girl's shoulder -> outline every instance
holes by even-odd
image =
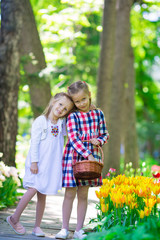
[[[69,114],[67,118],[67,122],[69,121],[73,122],[71,121],[75,122],[79,121],[79,120],[82,116],[81,117],[81,112],[77,110],[78,111],[75,111]]]
[[[68,116],[67,119],[71,118],[75,118],[73,117],[78,116],[78,111],[73,111],[75,112],[71,112]]]
[[[45,116],[46,115],[41,115],[37,117],[34,121],[38,121],[36,122],[40,121],[38,122],[42,121],[46,121],[47,120]]]
[[[96,108],[91,110],[89,111],[91,111],[98,114],[103,114],[103,112],[100,108]]]
[[[36,118],[33,122],[33,125],[45,124],[47,121],[46,117],[44,115],[40,115],[40,116]]]
[[[102,110],[98,108],[91,111],[94,112],[90,115],[94,117],[95,116],[96,116],[100,119],[103,120],[101,119],[105,119],[105,116]]]

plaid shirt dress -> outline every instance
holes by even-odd
[[[106,143],[109,136],[106,126],[105,120],[103,112],[99,109],[95,109],[88,112],[83,112],[77,111],[70,114],[67,119],[68,141],[65,147],[64,152],[62,164],[63,173],[63,177],[62,186],[65,187],[88,186],[86,185],[93,186],[98,186],[102,185],[102,177],[96,179],[90,180],[79,180],[75,179],[73,172],[72,163],[72,154],[74,161],[81,161],[86,159],[92,153],[95,159],[99,162],[100,157],[98,149],[89,142],[81,142],[84,140],[89,140],[92,138],[97,138],[100,142],[101,147],[105,143]]]

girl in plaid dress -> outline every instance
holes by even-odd
[[[61,231],[56,235],[56,238],[66,239],[69,233],[68,231],[69,227],[69,221],[72,209],[73,201],[77,193],[78,202],[77,211],[77,225],[76,230],[74,233],[74,238],[83,239],[85,236],[84,232],[82,229],[86,213],[87,208],[87,204],[88,192],[89,186],[98,186],[102,185],[102,177],[92,180],[83,180],[75,179],[73,172],[72,165],[72,152],[74,151],[73,157],[75,161],[80,161],[88,158],[90,160],[99,160],[99,157],[97,153],[92,150],[94,149],[93,145],[98,145],[102,146],[105,142],[106,143],[109,136],[106,126],[104,115],[102,111],[98,109],[91,107],[91,94],[89,90],[88,86],[85,82],[81,81],[77,81],[68,87],[68,93],[71,97],[74,103],[78,110],[69,115],[67,119],[68,141],[65,148],[64,153],[62,165],[63,171],[63,177],[62,186],[66,188],[65,193],[63,204],[63,222]],[[90,142],[83,142],[84,139]]]

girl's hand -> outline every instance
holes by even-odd
[[[91,140],[90,138],[90,142],[94,145],[99,146],[100,144],[100,143],[96,138],[92,138]]]
[[[30,170],[33,174],[37,174],[38,172],[38,167],[37,162],[32,162],[31,165]]]
[[[96,160],[91,153],[88,157],[88,160],[92,161],[96,161]]]

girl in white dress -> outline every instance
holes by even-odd
[[[40,237],[45,236],[44,232],[41,230],[40,226],[44,211],[45,205],[46,195],[52,194],[56,194],[62,187],[62,158],[64,142],[64,136],[66,133],[65,118],[69,113],[73,109],[74,105],[70,97],[65,93],[61,92],[52,97],[50,101],[43,114],[34,120],[31,132],[31,143],[29,152],[26,160],[25,169],[25,175],[23,181],[23,185],[27,190],[21,199],[13,215],[6,218],[8,223],[17,234],[21,235],[25,234],[25,229],[19,221],[21,215],[24,210],[29,202],[37,192],[37,194],[36,219],[34,228],[32,234]]]

